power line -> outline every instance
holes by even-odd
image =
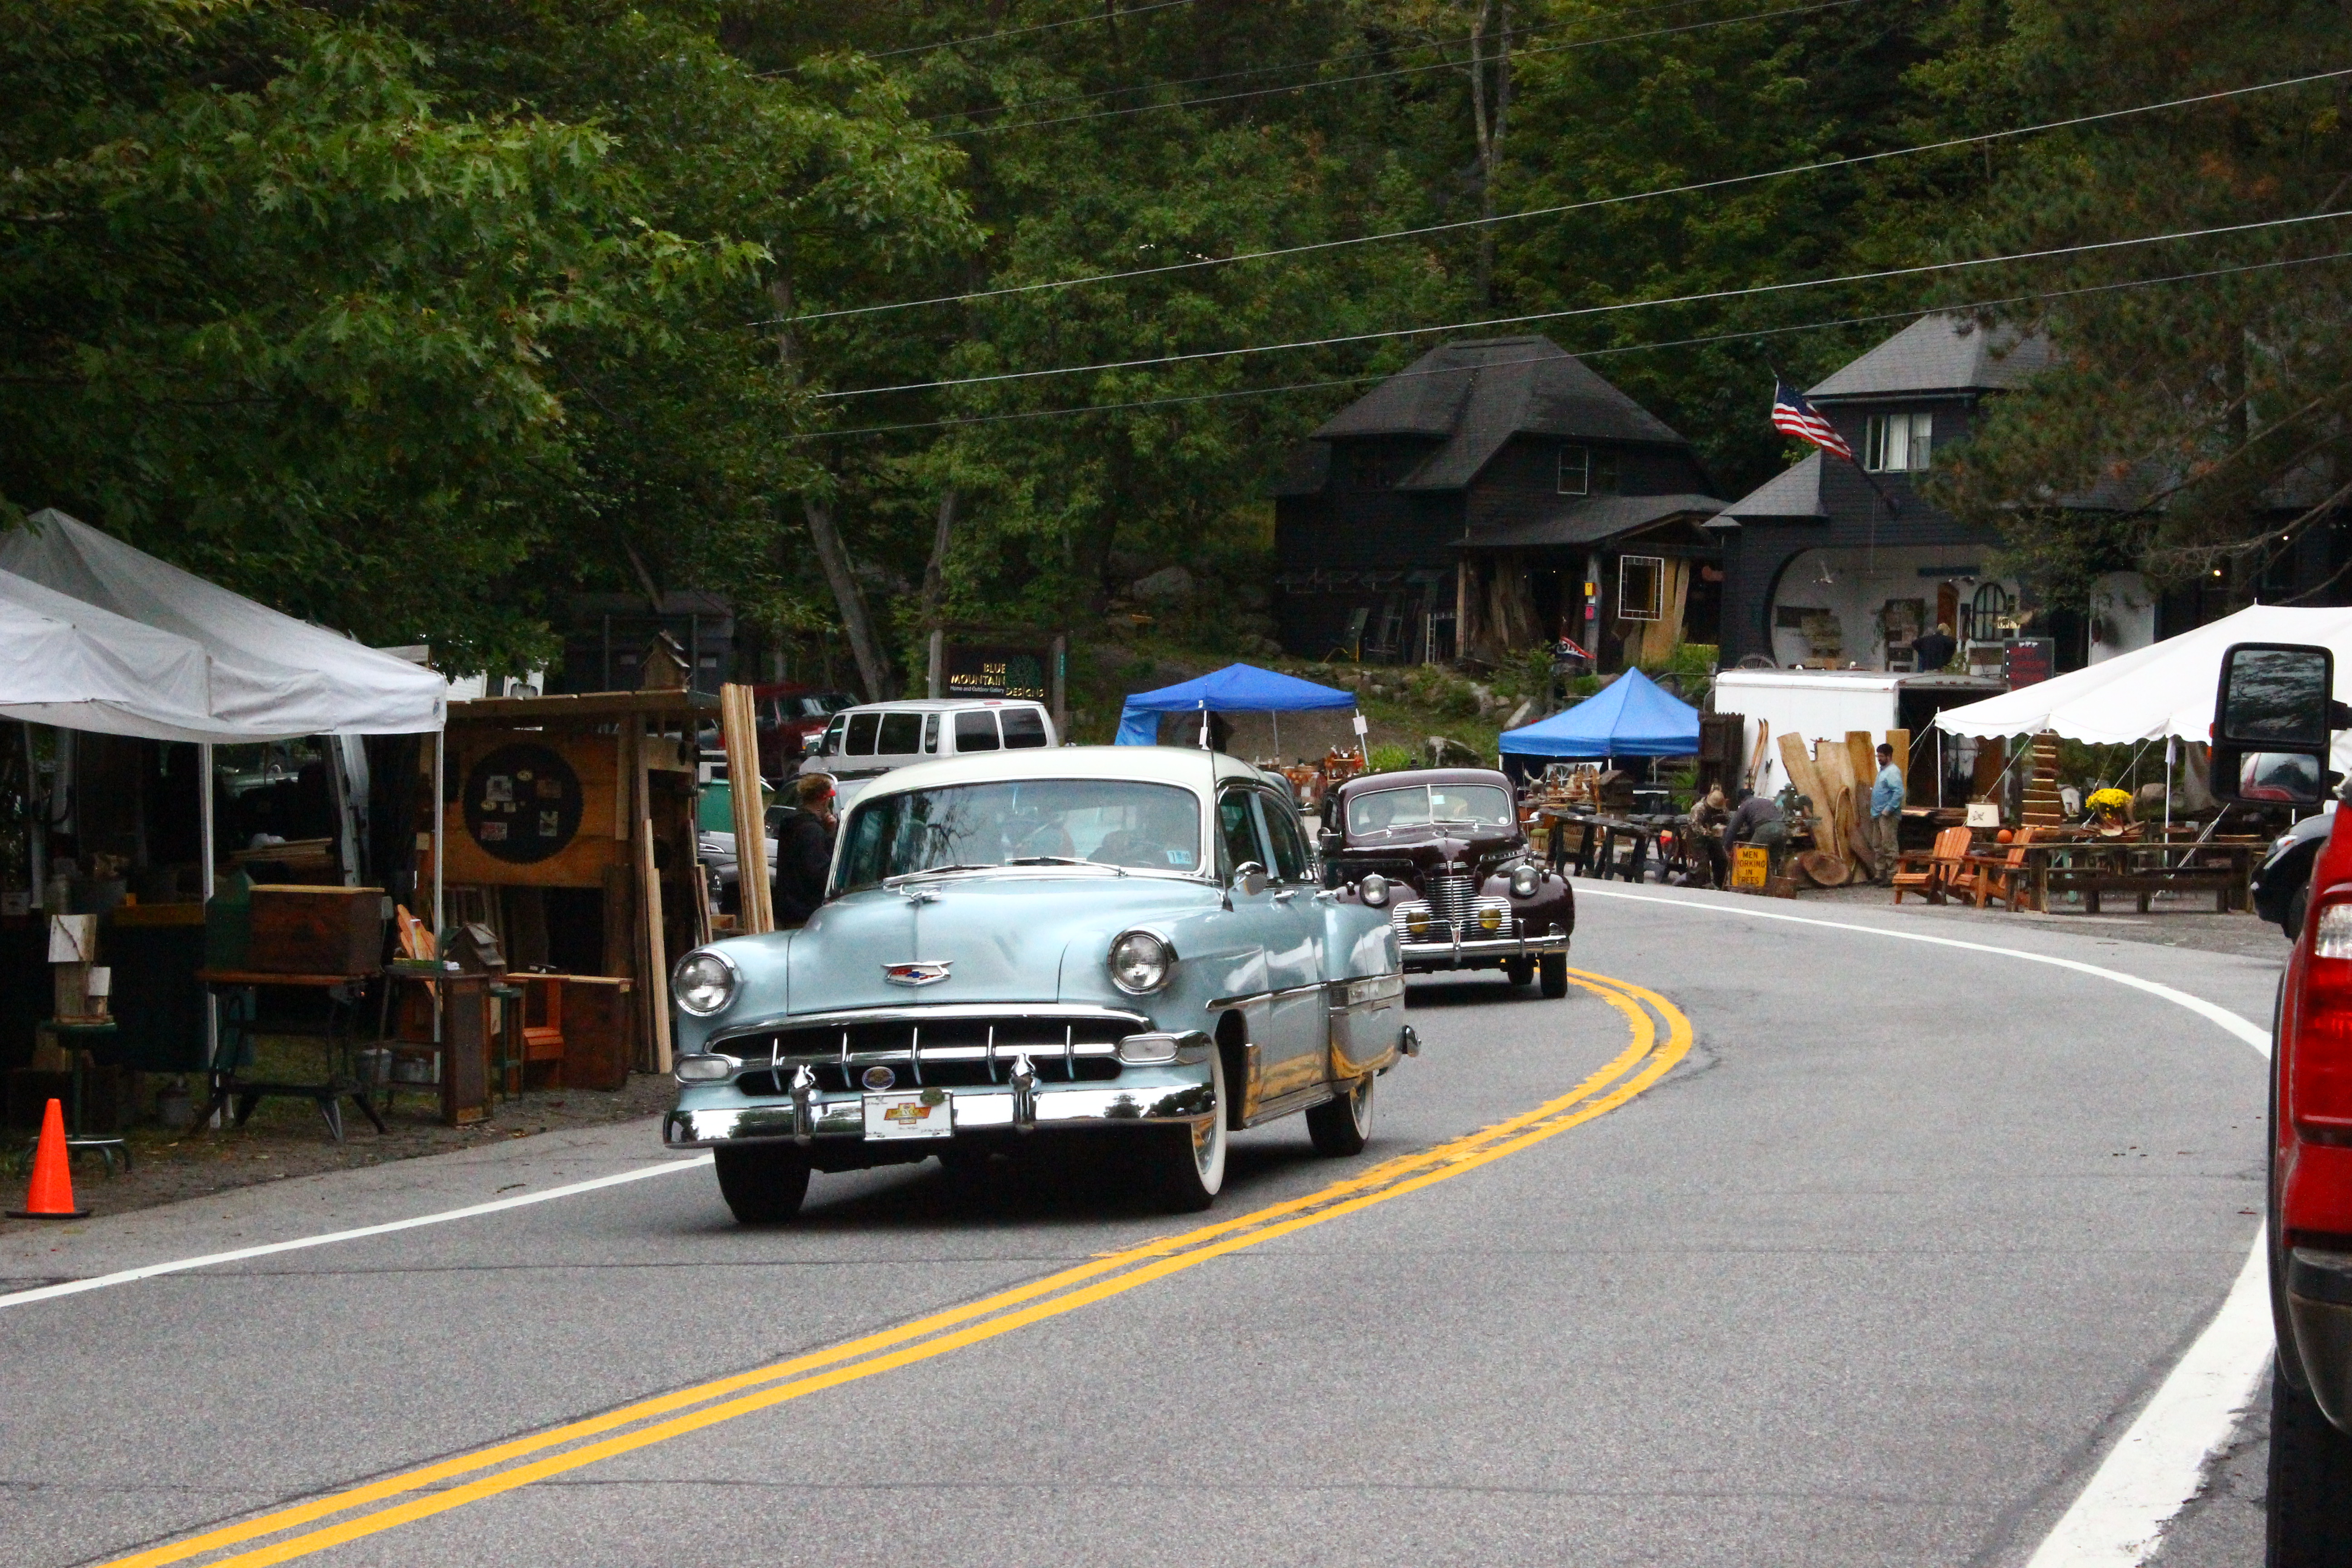
[[[2068,256],[2158,243],[2269,229],[2352,216],[2350,208],[2296,216],[2130,237],[1992,257],[1970,258],[1792,281],[1458,322],[1180,353],[1129,360],[845,390],[817,395],[821,402],[902,392],[925,391],[1116,370],[1149,368],[1213,359],[1334,346],[1441,332],[1455,332],[1676,305],[1708,302]]]
[[[1170,110],[1191,109],[1279,94],[1462,68],[1458,63],[1445,62],[1257,89],[1164,103],[1136,105],[1057,117],[1018,121],[943,133],[940,140],[956,140]],[[1865,0],[1819,0],[1815,4],[1518,50],[1517,58],[1580,49],[1852,6]]]
[[[1431,235],[1696,193],[1993,142],[2294,87],[2352,75],[2347,68],[1895,149],[1500,215],[1259,251],[963,293],[846,308],[751,322],[751,327],[824,320],[981,300],[1137,279]]]
[[[1151,12],[1192,4],[1194,0],[1156,0],[1153,4],[1133,6],[1108,13],[1096,13],[1055,22],[1033,25],[975,36],[876,52],[865,57],[873,59],[883,59],[986,42],[1142,15]]]
[[[1920,317],[1926,314],[1983,310],[2011,305],[2087,296],[2352,258],[2352,248],[2309,257],[2294,258],[2062,289],[2044,290],[1940,306],[1926,311],[1914,309],[1634,344],[1620,344],[1576,351],[1574,357],[1587,359],[1664,349],[1738,342]],[[787,440],[835,438],[1031,420],[1320,390],[1422,376],[1465,374],[1461,366],[1416,371],[1409,370],[1104,404],[796,433]],[[1486,362],[1476,368],[1488,369],[1538,362],[1550,356],[1529,356],[1525,359]]]
[[[1320,58],[1249,68],[1195,78],[1169,79],[1045,99],[1024,107],[1042,109],[1153,90],[1199,86],[1284,71],[1311,69],[1363,59],[1380,58],[1418,48],[1447,47],[1471,41],[1467,38],[1401,42],[1389,48],[1360,50]],[[1657,4],[1626,8],[1615,14],[1622,17],[1704,4],[1706,0],[1662,0]],[[1512,29],[1514,36],[1538,37],[1574,24],[1564,21],[1535,24]],[[923,123],[992,111],[985,107],[972,110],[946,110],[913,118]],[[994,110],[1009,109],[1011,105],[999,103]]]

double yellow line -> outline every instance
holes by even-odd
[[[114,1560],[104,1568],[156,1568],[276,1536],[283,1538],[213,1560],[210,1568],[287,1562],[835,1386],[905,1367],[1103,1300],[1233,1252],[1341,1217],[1475,1169],[1603,1115],[1654,1085],[1688,1050],[1693,1035],[1686,1016],[1654,991],[1586,972],[1570,971],[1571,979],[1620,1010],[1633,1033],[1626,1050],[1567,1093],[1488,1128],[1378,1164],[1314,1193],[1184,1233],[1102,1255],[1045,1278],[833,1347],[625,1405],[601,1415],[467,1453]]]

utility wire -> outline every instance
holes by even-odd
[[[2352,248],[2307,257],[2285,258],[2063,289],[2045,290],[1934,307],[1927,310],[1911,309],[1673,340],[1579,350],[1573,357],[1586,359],[1679,347],[1701,346],[1922,317],[1927,314],[1971,311],[2310,265],[2352,258]],[[1112,403],[796,433],[786,439],[804,441],[1023,421],[1328,389],[1432,375],[1461,375],[1466,367],[1456,366],[1357,375]],[[1529,356],[1524,359],[1483,362],[1476,369],[1492,369],[1546,361],[1552,356]]]
[[[982,43],[1128,17],[1194,3],[1194,0],[1157,0],[1153,3],[1107,13],[1096,13],[1055,22],[1037,24],[981,35],[875,52],[865,56],[870,59],[889,58]],[[801,68],[796,66],[785,68],[786,71]],[[783,71],[761,74],[781,75]]]
[[[1472,41],[1466,37],[1400,42],[1387,48],[1351,51],[1314,59],[1260,66],[1189,79],[1176,79],[1105,89],[1087,93],[1064,94],[1023,104],[1024,108],[1040,110],[1140,92],[1200,86],[1285,71],[1315,69],[1366,59],[1383,58],[1417,49],[1453,47]],[[1622,8],[1614,14],[1622,18],[1704,4],[1706,0],[1662,0],[1657,4]],[[1001,103],[970,110],[946,110],[913,118],[927,122],[1009,110],[1013,105]],[[1569,21],[1533,24],[1511,29],[1512,37],[1539,37],[1575,24]]]
[[[2042,259],[2158,243],[2290,226],[2352,216],[2352,209],[2340,209],[2296,216],[2129,237],[1991,257],[1976,258],[1769,284],[1421,327],[1405,328],[1092,363],[853,389],[817,395],[824,402],[902,392],[925,391],[1117,370],[1149,368],[1206,360],[1307,349],[1623,312],[1663,306],[1709,302]]]
[[[1443,62],[1243,90],[1238,92],[988,125],[940,134],[940,140],[957,140],[1162,110],[1197,108],[1280,94],[1462,68],[1460,62]],[[1820,0],[1814,4],[1517,50],[1513,58],[1567,51],[1676,35],[1749,22],[1776,19],[1864,4],[1866,0]]]
[[[2341,69],[1895,149],[1522,211],[1272,249],[974,291],[961,294],[888,302],[757,321],[747,325],[761,326],[832,319],[937,305],[959,303],[1204,268],[1431,235],[1689,194],[2021,137],[2096,122],[2216,101],[2352,76],[2352,68]]]

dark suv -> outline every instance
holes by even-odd
[[[1576,915],[1570,882],[1538,861],[1518,822],[1512,784],[1500,772],[1479,769],[1431,769],[1362,775],[1342,784],[1327,800],[1321,846],[1326,885],[1342,889],[1341,899],[1387,910],[1406,973],[1498,968],[1517,985],[1540,977],[1542,995],[1558,998],[1567,994],[1567,959]]]

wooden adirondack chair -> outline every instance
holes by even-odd
[[[2033,841],[2035,828],[2029,825],[2018,828],[2004,856],[1970,856],[1967,875],[1978,908],[1984,908],[1989,901],[1997,901],[2014,911],[2032,900],[2032,879],[2024,847]]]
[[[1929,853],[1913,851],[1899,855],[1892,881],[1896,904],[1908,891],[1934,903],[1943,903],[1955,877],[1963,871],[1970,837],[1968,827],[1957,826],[1940,831]]]

